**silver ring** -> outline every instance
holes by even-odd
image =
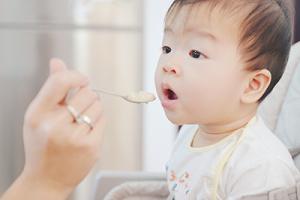
[[[90,129],[93,129],[92,121],[88,116],[84,115],[80,115],[78,111],[73,107],[71,105],[67,105],[67,109],[74,119],[74,121],[78,124],[84,124],[88,125]]]
[[[67,109],[74,119],[74,121],[78,122],[77,121],[77,120],[80,116],[79,112],[73,107],[71,105],[67,105]]]
[[[83,123],[89,126],[90,129],[93,129],[92,121],[88,116],[84,115],[81,115],[76,118],[76,122],[80,124],[84,124]]]

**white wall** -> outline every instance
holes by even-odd
[[[148,171],[164,171],[164,166],[169,157],[174,140],[176,130],[175,126],[170,123],[165,116],[163,110],[159,101],[157,101],[144,107],[143,122],[143,170]],[[143,40],[144,50],[143,48],[144,56],[143,55],[144,63],[143,62],[144,69],[144,89],[148,91],[155,91],[154,76],[156,65],[159,57],[163,33],[164,19],[165,14],[172,1],[173,0],[144,0],[144,33]]]

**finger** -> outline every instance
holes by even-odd
[[[64,104],[69,104],[71,98],[73,98],[77,93],[78,95],[78,92],[83,88],[73,88],[69,90],[64,102]]]
[[[99,99],[99,98],[95,92],[86,87],[83,88],[79,89],[76,94],[72,97],[70,97],[67,103],[68,106],[71,106],[72,109],[74,109],[78,116],[85,112],[95,101]],[[70,113],[66,113],[66,117],[69,118],[69,121],[74,121],[74,116],[70,115]]]
[[[78,131],[81,134],[85,134],[85,135],[90,133],[94,128],[94,124],[97,124],[99,120],[102,116],[103,111],[102,108],[101,102],[98,100],[96,100],[93,104],[86,109],[82,114],[82,116],[84,116],[88,117],[91,121],[91,127],[87,124],[84,123],[80,124]]]
[[[93,127],[92,131],[88,134],[89,137],[87,138],[91,141],[90,142],[95,144],[100,147],[102,144],[103,139],[104,135],[104,131],[106,126],[106,118],[104,116],[103,111],[102,114],[98,120],[93,123]]]
[[[93,121],[93,127],[92,131],[88,134],[91,141],[91,142],[95,141],[98,146],[101,146],[103,139],[104,134],[104,130],[106,126],[106,121],[104,108],[102,106],[100,115]]]
[[[51,75],[58,72],[66,71],[67,69],[67,68],[64,62],[61,60],[57,58],[52,58],[50,61],[50,75]]]
[[[83,75],[79,73],[79,72],[66,70],[62,72],[56,73],[50,76],[40,91],[36,99],[38,105],[42,108],[47,108],[55,106],[59,103],[63,101],[67,95],[69,90],[73,88],[78,88],[87,86],[89,82],[87,78]]]

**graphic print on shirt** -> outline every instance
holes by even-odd
[[[171,170],[168,178],[171,184],[172,184],[171,189],[174,192],[176,192],[180,190],[183,190],[186,196],[190,191],[189,186],[189,182],[190,176],[189,172],[186,171],[181,174],[177,175],[175,172],[176,171]]]

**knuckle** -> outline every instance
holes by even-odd
[[[52,82],[53,87],[61,87],[61,86],[66,84],[67,83],[67,79],[65,78],[64,73],[58,73],[53,75],[51,80]]]
[[[97,120],[94,125],[95,127],[98,131],[102,130],[101,131],[106,127],[107,121],[106,117],[102,114],[104,113],[100,113],[100,114]]]
[[[87,93],[88,97],[92,100],[96,100],[98,97],[98,95],[90,89],[87,89]]]
[[[98,96],[95,92],[91,91],[91,95],[94,100],[97,100],[98,98]]]
[[[44,134],[52,138],[55,134],[57,131],[55,125],[51,124],[49,121],[45,120],[41,122],[40,125],[40,131]]]
[[[81,89],[77,96],[77,100],[81,102],[92,102],[96,100],[97,100],[98,97],[96,93],[95,93],[90,89],[86,87],[85,87]]]
[[[39,125],[39,118],[35,117],[33,113],[27,112],[24,117],[24,124],[28,127],[32,129],[36,129]]]
[[[102,113],[102,109],[103,111],[102,106],[102,105],[100,101],[96,101],[94,104],[94,108],[96,113]]]
[[[43,135],[51,142],[52,142],[64,139],[63,136],[68,134],[64,134],[64,131],[66,131],[66,129],[64,129],[58,121],[58,119],[53,117],[48,117],[43,120],[41,120],[39,128],[39,132]]]
[[[101,109],[98,111],[97,110],[95,121],[98,122],[99,121],[103,121],[102,117],[103,119],[103,113]],[[95,123],[95,122],[94,121],[94,123]]]
[[[31,105],[25,113],[23,120],[24,120],[24,126],[25,126],[31,129],[36,129],[40,126],[42,118],[41,115],[38,110]]]
[[[40,129],[40,133],[44,135],[45,137],[46,135],[46,142],[48,146],[57,146],[58,142],[59,144],[58,139],[57,128],[48,122],[44,121],[45,122],[41,123]]]
[[[98,99],[98,95],[90,89],[86,87],[82,89],[82,97],[87,100],[90,101],[94,101]]]
[[[70,73],[73,77],[78,77],[76,78],[84,80],[88,79],[88,76],[87,76],[83,74],[77,70],[73,70],[75,69],[69,71]]]
[[[49,146],[52,145],[50,146],[55,145],[57,144],[57,138],[55,134],[51,134],[51,131],[48,131],[49,134],[47,134],[47,143]]]
[[[81,89],[81,93],[86,97],[89,93],[89,89],[86,87],[85,87]]]

